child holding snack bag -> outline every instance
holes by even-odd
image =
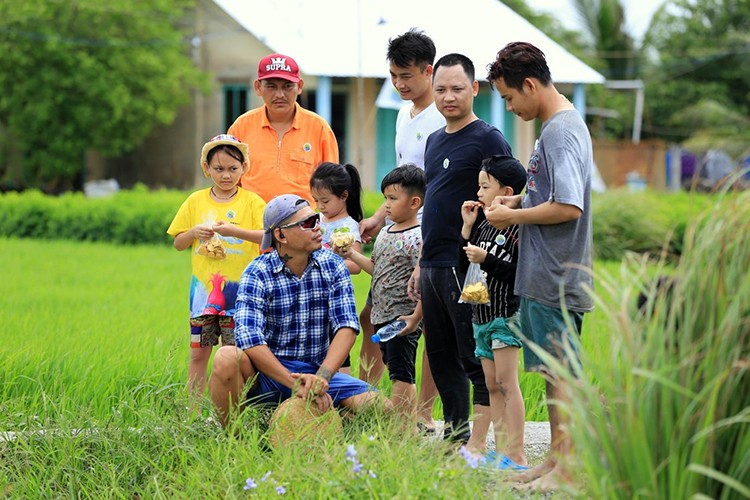
[[[495,197],[519,194],[526,184],[526,171],[517,159],[509,156],[495,155],[483,161],[478,177],[478,201],[465,201],[461,208],[463,223],[461,234],[462,242],[458,266],[465,272],[471,263],[486,274],[486,282],[481,278],[471,281],[468,273],[461,299],[472,304],[472,320],[476,345],[475,354],[482,364],[488,390],[497,452],[488,452],[487,457],[492,466],[499,469],[528,470],[524,449],[525,407],[518,380],[519,351],[523,344],[511,327],[514,316],[519,306],[519,299],[513,294],[518,254],[518,226],[514,225],[502,230],[495,229],[484,219],[474,228],[479,209],[491,204]]]
[[[363,217],[363,210],[361,204],[362,189],[360,177],[356,167],[350,164],[341,164],[330,162],[322,162],[313,172],[310,181],[310,189],[318,211],[321,215],[320,226],[323,248],[339,253],[352,249],[358,252],[362,251],[359,223]],[[350,274],[359,274],[361,270],[360,266],[347,257],[345,264]],[[339,370],[346,374],[351,374],[351,359],[348,355]]]
[[[321,217],[320,223],[323,247],[332,250],[334,245],[347,249],[351,247],[358,252],[362,252],[359,224],[363,217],[363,210],[361,204],[361,183],[359,174],[356,168],[350,164],[342,165],[330,162],[323,162],[314,171],[310,180],[311,193]],[[350,259],[346,259],[346,266],[351,274],[358,274],[361,270],[359,266]]]
[[[248,147],[233,136],[223,134],[213,138],[202,147],[201,164],[204,175],[213,181],[213,186],[194,192],[182,204],[167,231],[174,239],[174,247],[180,251],[191,248],[192,276],[190,290],[190,334],[191,344],[188,374],[188,386],[195,408],[200,409],[200,402],[205,388],[207,364],[214,345],[221,339],[222,345],[234,345],[234,320],[235,300],[241,274],[250,261],[259,255],[259,247],[263,234],[263,214],[266,204],[259,196],[240,187],[239,182],[248,165]]]

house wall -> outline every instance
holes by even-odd
[[[198,0],[194,16],[195,33],[200,42],[194,49],[193,56],[201,68],[212,76],[208,93],[194,92],[192,103],[179,110],[174,124],[158,128],[132,153],[116,158],[104,158],[95,152],[88,152],[86,159],[88,180],[115,178],[125,189],[138,182],[157,188],[193,189],[209,185],[198,164],[199,152],[207,139],[225,131],[223,86],[229,84],[243,84],[248,86],[247,110],[263,105],[262,101],[254,92],[253,83],[257,76],[257,61],[272,50],[248,32],[211,0]],[[339,139],[342,152],[341,161],[351,163],[359,169],[364,189],[378,190],[380,181],[395,160],[393,150],[395,115],[378,109],[375,104],[383,80],[374,78],[346,78],[334,83],[334,92],[346,92],[345,137]],[[532,151],[535,138],[534,124],[524,122],[505,112],[505,131],[514,153],[525,166]],[[475,104],[477,115],[489,122],[490,116],[489,89],[484,89]],[[305,91],[316,90],[318,77],[303,74]],[[299,103],[311,110],[307,99],[307,92],[303,92]]]
[[[375,103],[380,87],[380,82],[371,78],[351,78],[349,85],[348,114],[347,125],[348,134],[347,141],[347,154],[341,161],[348,162],[356,166],[360,174],[363,187],[367,189],[374,189],[375,184],[378,141],[377,140],[378,110]]]
[[[622,141],[598,139],[593,141],[594,158],[603,180],[608,188],[616,188],[626,186],[628,173],[634,172],[647,182],[649,188],[655,190],[662,191],[666,189],[666,159],[667,143],[660,140],[646,140],[636,144],[629,141]]]
[[[96,152],[88,152],[87,157],[87,179],[116,178],[122,187],[129,188],[138,181],[154,188],[161,187],[187,189],[202,187],[208,184],[198,165],[201,147],[210,137],[226,131],[223,122],[223,85],[230,83],[242,83],[251,86],[257,75],[257,61],[269,52],[268,48],[241,27],[212,1],[198,1],[194,16],[195,33],[200,42],[192,54],[202,70],[211,73],[210,88],[206,94],[194,90],[191,104],[179,110],[176,119],[171,125],[155,129],[141,145],[129,154],[116,158],[104,158]],[[251,108],[261,104],[252,100],[256,95],[250,91]]]

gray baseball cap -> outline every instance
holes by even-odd
[[[273,198],[266,206],[263,217],[264,233],[260,248],[265,251],[271,248],[273,239],[272,236],[273,230],[301,209],[309,205],[308,201],[296,195],[290,194],[284,194]]]

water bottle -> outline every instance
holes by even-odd
[[[391,339],[396,336],[405,328],[406,324],[405,320],[397,320],[380,329],[371,337],[372,343],[385,342]]]

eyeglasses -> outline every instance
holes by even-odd
[[[284,225],[278,226],[279,229],[286,229],[298,226],[301,230],[306,231],[313,230],[319,226],[320,218],[320,213],[315,213],[309,217],[300,221]]]

